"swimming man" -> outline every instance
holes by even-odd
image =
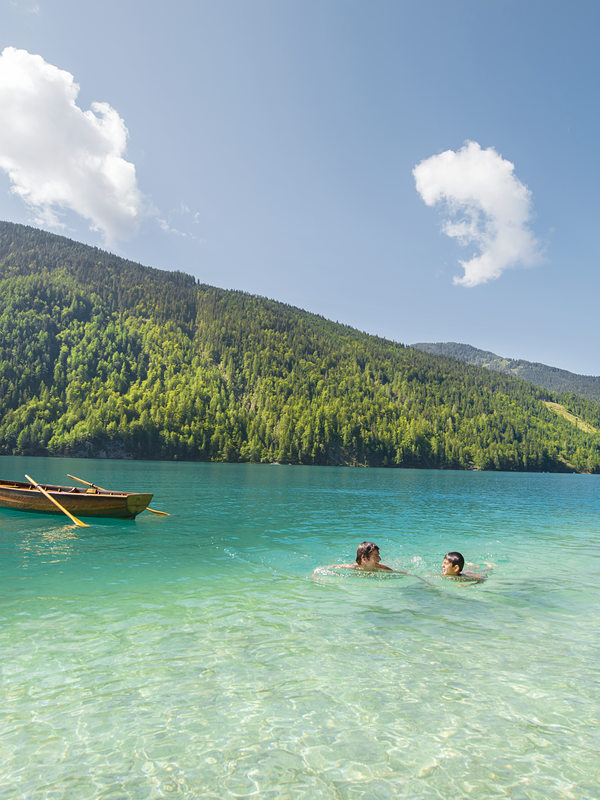
[[[352,564],[335,564],[330,566],[333,568],[347,568],[373,572],[390,572],[402,574],[410,574],[404,571],[395,570],[381,563],[381,559],[378,546],[372,542],[366,541],[360,544],[357,549],[356,563]],[[318,568],[322,570],[327,568]]]

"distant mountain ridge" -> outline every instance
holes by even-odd
[[[467,344],[447,342],[445,343],[414,343],[411,347],[431,354],[450,356],[471,364],[518,377],[554,392],[574,394],[600,403],[600,377],[581,375],[535,362],[505,358],[489,351],[485,351]]]

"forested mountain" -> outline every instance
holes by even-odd
[[[417,343],[410,346],[429,353],[450,356],[472,364],[519,377],[537,385],[555,392],[561,392],[575,394],[600,403],[600,377],[580,375],[539,363],[504,358],[488,351],[481,350],[470,345],[451,342],[445,343]]]
[[[559,396],[519,379],[390,342],[271,300],[199,284],[190,275],[147,268],[93,248],[29,227],[0,222],[0,453],[232,461],[560,471],[571,469],[600,472],[600,406],[571,395]]]

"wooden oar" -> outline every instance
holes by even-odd
[[[70,474],[67,474],[67,477],[71,478],[81,483],[97,489],[101,491],[107,491],[101,487]],[[169,513],[157,510],[148,507],[144,509],[158,515],[170,516]]]
[[[30,477],[28,475],[24,475],[31,484],[32,484],[53,503],[66,515],[77,525],[83,527],[91,527],[87,524],[82,522],[74,516],[66,509],[53,497],[44,489]]]

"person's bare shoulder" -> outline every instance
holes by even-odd
[[[314,572],[317,573],[333,569],[356,569],[358,565],[354,564],[334,564],[322,566],[315,568]]]

